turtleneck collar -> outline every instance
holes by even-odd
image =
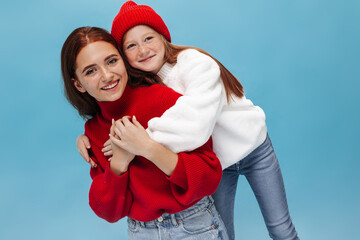
[[[101,110],[101,114],[98,115],[100,115],[107,121],[111,121],[112,118],[116,119],[122,116],[123,116],[123,114],[127,109],[127,102],[131,101],[133,88],[129,87],[127,84],[122,95],[118,100],[112,101],[107,101],[101,102],[97,101],[98,104]]]
[[[174,65],[171,64],[167,62],[165,62],[157,74],[157,76],[159,76],[163,81],[165,80],[167,76],[171,71],[174,66]]]

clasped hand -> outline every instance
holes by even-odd
[[[134,115],[131,119],[129,116],[125,116],[118,120],[113,122],[112,128],[113,134],[110,134],[111,147],[114,155],[114,147],[119,147],[135,155],[139,155],[145,157],[148,151],[152,141],[142,125],[137,121]]]
[[[135,155],[143,155],[145,151],[142,151],[144,147],[144,139],[150,139],[144,128],[142,126],[136,119],[134,116],[130,122],[130,117],[126,116],[116,121],[112,120],[112,125],[110,129],[110,143],[113,157],[109,158],[110,164],[110,168],[115,174],[120,175],[127,171],[130,163],[134,159]]]
[[[151,139],[141,124],[137,121],[135,115],[130,119],[129,115],[117,120],[118,121],[114,121],[110,129],[110,139],[105,142],[102,151],[105,156],[109,157],[109,161],[113,160],[114,157],[124,165],[128,165],[133,159],[134,155],[138,155],[146,157],[145,155],[150,149],[151,143]],[[90,142],[88,137],[83,134],[77,138],[76,143],[78,150],[83,158],[93,167],[97,167],[96,161],[90,158],[88,151],[91,147]]]

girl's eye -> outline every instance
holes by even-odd
[[[126,49],[129,49],[135,47],[135,44],[129,44]]]
[[[145,41],[149,41],[154,38],[153,37],[153,36],[149,36],[145,38]]]

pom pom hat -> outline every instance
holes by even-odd
[[[138,5],[132,1],[126,1],[122,6],[119,12],[115,17],[112,24],[111,34],[117,42],[121,49],[122,39],[124,35],[128,30],[137,25],[147,25],[151,27],[161,34],[171,43],[171,37],[168,29],[161,17],[150,7],[146,5]]]

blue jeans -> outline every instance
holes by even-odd
[[[268,135],[263,144],[257,148],[245,158],[233,165],[225,169],[219,187],[213,196],[217,208],[225,224],[230,240],[235,239],[234,228],[234,203],[238,179],[240,174],[245,176],[253,191],[260,207],[269,234],[272,239],[281,240],[289,240],[298,239],[297,233],[291,219],[288,208],[285,190],[281,170],[269,136]]]
[[[163,240],[170,239],[174,240],[179,239],[179,240],[214,239],[228,240],[227,233],[224,224],[215,208],[214,201],[210,195],[209,197],[205,197],[193,206],[180,212],[173,214],[164,214],[156,220],[148,222],[141,222],[128,218],[128,235],[130,240]]]

